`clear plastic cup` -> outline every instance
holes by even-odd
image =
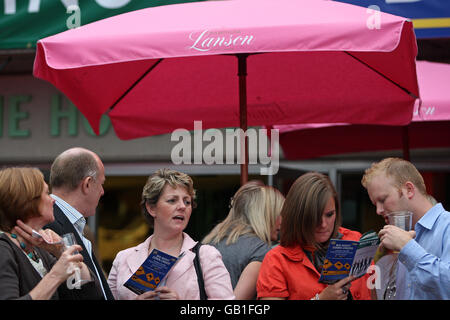
[[[72,263],[71,262],[69,269],[66,271],[70,274],[72,274],[66,281],[67,288],[71,290],[75,288],[76,289],[81,289],[81,284],[85,283],[90,281],[83,280],[81,277],[81,271],[79,267]],[[64,245],[66,250],[70,247],[76,244],[77,244],[76,239],[73,233],[69,233],[62,235],[62,241]],[[78,251],[76,251],[72,254],[78,254]]]
[[[408,211],[395,211],[397,212],[392,212],[388,214],[388,221],[390,225],[393,225],[398,227],[406,231],[410,231],[412,227],[412,212]]]

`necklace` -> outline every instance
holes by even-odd
[[[12,233],[10,233],[11,237],[19,242],[20,247],[26,254],[29,258],[36,262],[39,262],[40,258],[39,257],[33,248],[32,248],[30,252],[27,253],[25,250],[26,248],[26,244],[20,240],[16,234]]]
[[[148,250],[148,254],[149,254],[154,250],[152,249],[156,249],[170,255],[174,256],[178,256],[180,253],[182,248],[183,242],[183,237],[181,243],[176,244],[176,246],[172,247],[164,247],[164,250],[160,249],[162,247],[157,245],[158,240],[159,239],[154,236],[150,243]]]

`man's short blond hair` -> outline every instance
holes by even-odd
[[[361,181],[362,185],[367,189],[368,184],[372,181],[373,177],[377,176],[384,173],[388,177],[392,178],[396,187],[400,189],[404,184],[408,181],[412,182],[422,195],[427,195],[426,187],[422,176],[414,165],[410,162],[406,160],[399,158],[387,158],[373,164],[370,168],[366,169]]]

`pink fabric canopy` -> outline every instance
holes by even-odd
[[[248,126],[299,123],[335,122],[403,125],[410,122],[415,99],[419,96],[415,69],[416,43],[411,20],[339,2],[315,0],[237,0],[233,1],[212,1],[155,7],[127,13],[96,22],[43,39],[38,42],[33,74],[52,83],[70,99],[88,119],[94,131],[98,133],[100,117],[107,112],[120,139],[129,139],[171,132],[178,128],[193,129],[194,120],[203,120],[202,128],[239,127],[239,96],[247,102]],[[247,86],[244,97],[239,91],[236,54],[249,54],[246,60]]]
[[[344,123],[337,124],[329,123],[314,124],[282,125],[274,127],[280,130],[280,141],[285,157],[290,160],[311,158],[328,155],[355,152],[402,149],[404,145],[404,127],[396,126],[364,125],[352,125]],[[427,148],[450,147],[450,91],[448,85],[450,78],[450,64],[437,63],[424,61],[417,61],[417,72],[422,103],[419,109],[419,100],[416,103],[412,122],[408,126],[406,132],[409,136],[409,148]]]

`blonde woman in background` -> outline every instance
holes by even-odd
[[[225,220],[220,223],[204,238],[203,242],[215,246],[221,254],[225,265],[230,274],[233,288],[237,300],[256,299],[256,283],[260,267],[265,255],[271,248],[272,243],[278,239],[278,233],[281,223],[280,212],[285,198],[276,188],[253,182],[249,182],[238,190],[231,200],[229,213]]]

